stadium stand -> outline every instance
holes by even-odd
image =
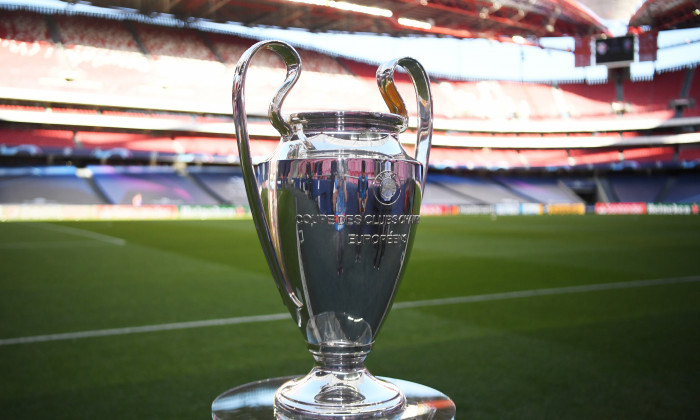
[[[223,203],[233,205],[247,205],[248,201],[243,183],[243,179],[241,173],[237,170],[213,168],[204,168],[191,172],[192,177],[207,191]]]
[[[53,44],[44,15],[29,13],[4,11],[0,10],[0,63],[13,63],[13,65],[0,65],[0,79],[3,85],[16,87],[41,85],[51,86],[48,70],[58,73],[62,72],[62,64],[58,55],[56,46]]]
[[[76,141],[82,148],[89,149],[100,149],[100,150],[121,148],[132,151],[154,151],[164,153],[176,154],[176,150],[172,138],[166,137],[158,137],[145,134],[123,133],[89,132],[80,131],[76,133]]]
[[[616,196],[615,199],[620,202],[655,202],[660,201],[660,197],[669,177],[662,175],[621,174],[610,174],[608,178],[610,184]]]
[[[0,117],[6,121],[0,127],[0,158],[5,165],[21,162],[76,165],[112,164],[169,165],[178,162],[219,165],[237,162],[230,107],[231,74],[239,57],[255,40],[227,34],[84,16],[51,15],[0,10],[0,60],[14,64],[0,67]],[[433,170],[460,170],[460,175],[432,180],[424,203],[474,204],[558,200],[571,203],[581,200],[565,186],[566,171],[585,172],[605,185],[610,177],[610,201],[641,195],[633,184],[616,178],[620,169],[667,170],[694,169],[700,161],[698,145],[674,143],[674,136],[697,133],[700,87],[694,67],[656,74],[652,80],[632,81],[616,71],[606,83],[526,83],[490,80],[470,81],[434,78],[435,128],[446,144],[436,143],[430,155]],[[342,109],[387,111],[377,90],[374,65],[300,48],[305,73],[284,104],[292,112]],[[148,195],[143,202],[240,203],[242,198],[236,177],[223,169],[210,173],[188,170],[189,177],[170,173],[120,172],[119,168],[96,174],[95,181],[122,191],[137,181],[150,185],[162,181],[169,192],[159,197]],[[270,100],[283,77],[281,61],[270,52],[255,57],[248,81],[248,89],[263,93],[246,97],[252,127],[262,127]],[[269,129],[255,128],[251,147],[256,160],[269,155],[277,145],[276,134]],[[407,99],[413,93],[408,75],[397,73],[397,86]],[[526,171],[527,176],[501,177],[503,171]],[[498,172],[500,178],[483,175],[475,176],[473,171]],[[108,198],[115,203],[130,201],[124,194]],[[671,194],[654,193],[656,198],[679,197]],[[656,177],[643,177],[655,187]],[[489,146],[502,141],[509,146]],[[559,178],[546,174],[558,170]],[[182,197],[173,191],[189,192]]]
[[[683,112],[683,116],[700,116],[700,76],[696,66],[686,71],[688,75],[687,79],[687,83],[684,87],[685,92],[687,92],[688,105]]]
[[[98,167],[89,167],[93,174],[95,184],[111,204],[151,205],[156,204],[172,204],[176,205],[185,204],[211,205],[220,204],[216,199],[204,190],[187,174],[179,174],[171,168],[133,167],[123,167],[102,166]]]
[[[426,189],[426,198],[434,193],[430,192],[432,185],[439,185],[445,190],[451,191],[451,195],[468,199],[469,203],[490,204],[528,202],[527,198],[510,189],[506,186],[486,177],[480,176],[459,176],[439,174],[429,176],[430,184]],[[444,202],[448,200],[442,196],[443,204],[459,204],[456,202]]]
[[[634,162],[641,166],[646,166],[651,165],[660,166],[674,161],[676,153],[674,147],[649,147],[645,148],[630,148],[624,149],[623,154],[624,161],[629,162]]]
[[[652,115],[658,118],[670,118],[674,116],[675,110],[672,105],[674,100],[681,98],[681,93],[685,72],[669,72],[656,75],[652,81],[635,81],[627,80],[623,82],[624,97],[624,101],[630,105],[630,116],[643,117]]]
[[[621,161],[621,153],[617,150],[593,149],[595,150],[583,149],[577,150],[573,150],[570,150],[570,154],[572,162],[577,165],[585,165],[591,167],[599,165],[609,165]]]
[[[486,203],[473,197],[455,194],[453,190],[449,189],[438,183],[432,181],[428,181],[428,186],[422,201],[423,204],[432,205],[443,205],[448,204],[453,205],[476,204],[486,204]]]
[[[570,165],[568,152],[565,150],[522,150],[521,153],[528,167],[567,167]]]
[[[560,89],[567,107],[568,116],[576,117],[607,117],[613,114],[612,104],[616,101],[615,91],[615,87],[613,83],[594,84],[579,83],[569,84],[561,84]]]
[[[216,57],[200,37],[199,32],[188,29],[178,28],[159,27],[140,23],[133,24],[133,25],[140,41],[147,52],[155,58],[170,57],[181,59],[191,59],[212,61],[216,61]]]
[[[71,155],[75,149],[75,144],[73,140],[74,135],[71,131],[25,128],[4,128],[0,130],[0,160],[4,157],[3,166],[15,166],[25,163],[32,163],[37,159],[44,164],[50,161],[52,155]]]
[[[44,16],[23,12],[3,12],[6,16],[3,33],[3,43],[32,42],[34,51],[38,42],[40,55],[46,57],[59,57],[58,62],[37,67],[45,70],[44,79],[59,89],[73,89],[77,86],[102,92],[112,85],[118,86],[115,91],[125,88],[166,98],[192,92],[192,80],[197,80],[199,94],[212,98],[213,85],[206,82],[212,79],[222,81],[224,70],[215,64],[233,65],[252,41],[229,35],[199,32],[191,29],[173,28],[76,16]],[[624,82],[625,98],[617,98],[615,81],[599,85],[577,84],[563,84],[556,86],[541,84],[490,81],[468,82],[435,80],[436,112],[437,116],[490,119],[542,119],[575,116],[607,117],[614,114],[614,104],[626,100],[631,104],[629,115],[648,114],[653,111],[663,117],[670,112],[669,101],[679,99],[685,72],[671,72],[658,75],[659,82],[653,82],[657,93],[649,96],[638,92],[649,92],[645,85],[652,82]],[[322,74],[326,79],[331,75],[355,75],[351,91],[357,90],[358,85],[370,85],[363,90],[374,90],[374,66],[299,49],[312,81]],[[253,65],[278,69],[282,63],[270,54],[257,57]],[[308,103],[326,103],[329,108],[337,108],[333,100],[326,97],[324,101],[309,100]],[[366,103],[366,95],[358,95],[357,109]],[[47,22],[55,22],[55,36],[53,41]],[[399,84],[408,84],[407,75],[398,78]],[[18,60],[19,65],[29,67],[29,60]],[[124,73],[125,67],[134,71]],[[179,70],[173,74],[173,67]],[[320,85],[315,81],[311,85]]]
[[[528,83],[506,82],[500,82],[499,85],[502,90],[500,102],[512,102],[513,112],[513,116],[519,119],[537,119],[556,118],[561,117],[563,113],[556,95],[556,88],[550,85]]]
[[[44,15],[34,13],[4,10],[0,10],[0,37],[4,40],[12,40],[16,42],[37,43],[51,43],[51,36]]]
[[[62,44],[64,48],[70,48],[78,46],[83,46],[106,50],[106,52],[114,52],[123,51],[139,53],[140,51],[139,47],[132,35],[127,28],[124,22],[104,19],[80,16],[74,16],[56,15],[51,18],[56,22],[59,32]]]
[[[689,203],[696,203],[700,202],[700,174],[696,173],[680,173],[674,178],[673,178],[664,195],[661,201],[666,202]]]
[[[678,162],[684,165],[691,166],[700,165],[700,146],[689,145],[685,146],[681,146],[679,149],[678,158],[677,157]]]
[[[60,56],[65,63],[38,67],[46,69],[42,79],[57,89],[80,89],[89,91],[130,93],[131,97],[146,93],[166,100],[171,98],[183,99],[186,95],[201,96],[211,99],[220,98],[213,93],[215,81],[229,85],[219,61],[230,67],[253,41],[222,34],[204,33],[189,29],[182,29],[74,16],[42,16],[29,13],[3,12],[9,17],[3,37],[12,42],[28,39],[49,45],[42,48],[55,48],[46,22],[56,21],[54,38],[58,39],[58,52],[43,51],[43,56]],[[613,115],[613,104],[618,102],[614,81],[600,85],[574,84],[553,85],[491,81],[469,82],[435,80],[436,116],[488,119],[550,119],[568,115],[604,117]],[[333,86],[351,85],[347,93],[362,91],[357,95],[342,95],[345,107],[361,109],[367,106],[367,97],[376,96],[373,66],[343,58],[336,59],[316,52],[300,49],[311,82],[307,85],[317,87],[329,83],[329,76],[356,75]],[[652,109],[668,111],[669,98],[660,94],[644,107],[632,107],[631,114],[638,108],[648,114]],[[681,71],[665,77],[661,92],[680,92]],[[275,69],[281,66],[279,59],[270,55],[257,57],[253,65]],[[340,108],[332,98],[327,95],[305,102],[332,109]],[[42,29],[23,35],[22,24]],[[398,77],[399,84],[410,84],[406,75]],[[383,105],[377,101],[369,105],[372,110]],[[633,103],[640,102],[630,93]],[[669,90],[666,85],[680,85]],[[124,72],[125,67],[133,71]]]
[[[231,66],[235,66],[238,60],[247,49],[255,43],[255,41],[218,33],[211,33],[206,35],[210,43],[224,64]],[[283,69],[284,67],[283,63],[270,51],[262,51],[251,64],[251,66],[264,67]]]
[[[105,199],[92,186],[85,178],[78,177],[74,167],[48,167],[44,168],[9,168],[0,169],[0,204],[106,204]]]
[[[504,177],[497,177],[496,180],[524,197],[529,198],[528,202],[547,203],[580,203],[584,201],[572,191],[570,190],[568,186],[557,179],[548,178]]]
[[[184,153],[214,155],[224,156],[233,155],[238,155],[238,151],[236,142],[229,138],[187,137],[178,136],[173,139],[177,147],[181,147]],[[256,154],[261,152],[256,152]]]

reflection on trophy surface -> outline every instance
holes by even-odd
[[[390,308],[406,266],[420,218],[419,214],[432,132],[432,106],[428,76],[420,65],[411,58],[396,59],[379,68],[377,77],[381,93],[393,113],[349,112],[319,112],[294,114],[286,121],[280,116],[281,103],[299,76],[301,68],[299,56],[291,46],[278,41],[268,41],[255,44],[240,59],[234,81],[234,114],[242,168],[251,209],[265,255],[283,299],[317,363],[308,375],[286,383],[276,392],[274,404],[276,415],[281,418],[401,418],[406,399],[398,386],[374,377],[364,368],[364,361]],[[251,59],[260,49],[271,49],[283,59],[287,68],[287,78],[270,105],[270,120],[283,137],[271,158],[255,166],[251,162],[243,92],[246,72]],[[409,156],[398,141],[398,135],[409,124],[406,109],[393,81],[394,69],[403,66],[414,81],[419,111],[416,157]]]

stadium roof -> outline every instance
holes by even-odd
[[[692,0],[647,0],[630,19],[630,27],[641,27],[646,26],[656,30],[661,30],[691,28],[700,26],[700,1]]]
[[[285,28],[302,28],[317,32],[353,32],[389,34],[395,36],[418,35],[439,35],[461,38],[473,38],[502,39],[516,36],[527,38],[559,36],[612,35],[603,20],[584,4],[591,3],[605,12],[612,10],[619,1],[573,0],[351,0],[344,1],[324,0],[161,0],[157,1],[137,0],[91,0],[92,4],[100,6],[126,8],[145,14],[166,13],[184,20],[195,19],[207,19],[218,22],[235,22],[253,26],[271,26]],[[639,5],[639,0],[624,0],[623,3],[632,1]]]

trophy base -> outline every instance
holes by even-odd
[[[322,419],[340,416],[349,419],[359,418],[366,419],[392,419],[403,410],[405,403],[405,397],[399,388],[388,382],[377,379],[364,368],[346,371],[340,370],[330,370],[319,367],[315,367],[310,373],[303,377],[289,381],[281,386],[276,392],[274,406],[279,417],[287,419],[308,418]]]
[[[296,377],[281,377],[268,379],[239,386],[228,391],[216,398],[212,404],[212,420],[257,420],[286,419],[302,420],[309,419],[332,419],[373,418],[410,420],[453,420],[456,412],[455,406],[450,398],[436,390],[422,385],[398,379],[382,378],[382,383],[390,383],[400,390],[405,398],[402,408],[383,417],[366,413],[358,416],[339,413],[335,414],[328,412],[322,415],[297,413],[292,415],[282,412],[276,407],[275,396],[279,388],[289,383],[305,379]]]

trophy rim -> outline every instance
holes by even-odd
[[[367,111],[321,111],[319,112],[303,112],[291,114],[289,118],[290,124],[295,125],[301,125],[302,130],[307,133],[320,132],[338,132],[369,131],[398,133],[404,130],[404,118],[398,114]]]

